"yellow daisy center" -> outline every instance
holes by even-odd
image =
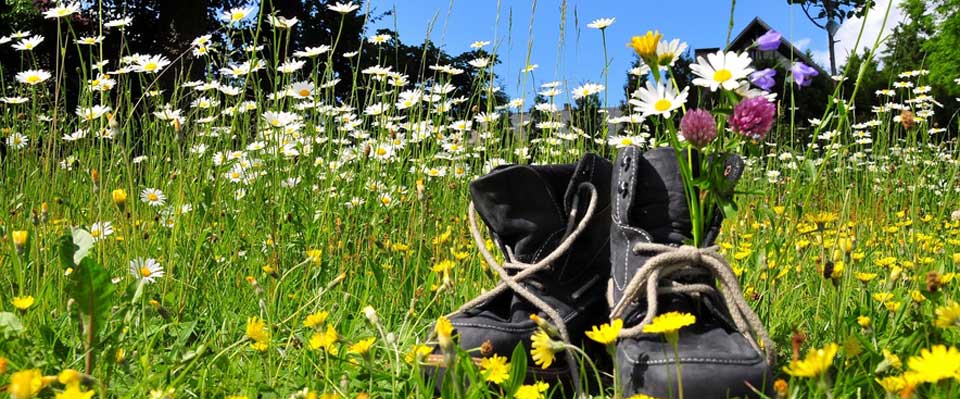
[[[278,118],[275,118],[270,120],[270,124],[274,126],[278,126],[282,123],[281,122]]]
[[[158,195],[154,193],[150,193],[147,195],[147,199],[150,201],[158,201],[159,199]]]
[[[381,147],[376,149],[376,154],[380,156],[382,156],[386,154],[387,152],[388,151],[384,148]]]
[[[143,68],[146,71],[153,71],[157,69],[158,68],[158,64],[154,62],[149,62],[144,65]]]
[[[659,99],[654,105],[654,107],[657,111],[662,112],[666,111],[670,109],[672,105],[671,101],[670,101],[666,99]]]
[[[717,70],[714,74],[713,79],[718,82],[724,82],[732,78],[732,72],[727,69],[719,69],[721,70]]]
[[[302,89],[299,91],[299,95],[302,97],[306,97],[310,95],[310,91],[306,89]]]
[[[139,271],[142,277],[147,278],[145,277],[150,277],[152,274],[152,272],[148,267],[144,266],[142,267],[141,267]]]
[[[40,77],[37,75],[31,75],[27,77],[26,80],[29,83],[37,83],[40,81]]]
[[[634,143],[632,138],[622,138],[619,142],[623,145],[631,145]]]

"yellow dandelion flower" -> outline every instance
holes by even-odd
[[[791,361],[789,365],[784,367],[784,371],[791,376],[798,377],[814,378],[825,372],[830,367],[839,348],[836,343],[831,343],[820,349],[812,349],[808,351],[805,359],[801,360]]]
[[[480,363],[481,373],[485,381],[494,383],[499,385],[508,379],[510,371],[510,367],[506,357],[495,355],[491,357],[481,359]]]
[[[16,372],[11,375],[7,391],[10,395],[11,399],[27,399],[35,397],[44,387],[43,375],[39,369],[34,369]]]
[[[860,281],[865,284],[875,279],[878,275],[875,273],[856,272],[858,273],[855,273],[855,277]]]
[[[919,380],[923,382],[935,383],[943,379],[952,378],[957,378],[960,373],[960,352],[954,347],[947,348],[945,345],[935,345],[930,349],[925,349],[921,350],[920,356],[913,356],[908,361],[908,366],[910,370],[916,372]]]
[[[21,311],[24,311],[30,308],[34,304],[35,300],[32,296],[16,296],[11,301],[12,305],[17,309]]]
[[[373,345],[376,340],[376,337],[371,337],[359,341],[355,343],[348,348],[348,353],[360,355],[366,355],[371,349]]]
[[[554,362],[557,352],[564,350],[562,343],[554,342],[547,333],[542,330],[538,330],[532,337],[531,354],[535,364],[542,367],[544,369],[548,368]]]
[[[935,313],[937,317],[935,324],[938,328],[960,327],[960,303],[950,301],[945,305],[936,309]]]
[[[433,350],[430,346],[422,344],[416,344],[407,353],[404,358],[405,362],[409,364],[420,361],[432,352]]]
[[[437,263],[431,267],[431,271],[438,273],[444,273],[448,272],[455,266],[455,262],[448,260],[444,260]]]
[[[265,321],[256,316],[248,318],[246,326],[246,337],[257,342],[269,341],[269,332],[267,329]]]
[[[314,313],[307,316],[303,323],[304,326],[308,328],[313,328],[319,326],[325,322],[329,315],[328,311],[320,311],[315,313]]]
[[[658,399],[658,398],[650,396],[643,394],[636,394],[626,398],[629,399]]]
[[[452,338],[453,330],[453,326],[449,319],[441,315],[436,322],[435,329],[440,346],[446,353],[453,349],[453,342]]]
[[[549,384],[542,382],[538,382],[531,385],[523,385],[518,388],[514,396],[517,399],[544,399],[544,394],[549,388]]]
[[[306,251],[307,259],[312,263],[316,265],[321,263],[322,259],[322,249],[311,249]]]
[[[870,327],[871,325],[871,318],[868,316],[862,315],[857,317],[857,322],[861,327],[865,329]]]
[[[648,64],[657,65],[657,48],[663,35],[658,31],[648,31],[644,36],[633,36],[628,46],[632,48],[644,61],[651,60]]]
[[[92,398],[95,393],[93,390],[87,391],[82,391],[78,382],[67,386],[65,390],[55,395],[55,399],[88,399]]]
[[[338,341],[338,333],[332,325],[327,325],[325,332],[317,332],[313,334],[309,341],[309,345],[311,349],[316,350],[322,349],[328,353],[333,355],[337,355],[337,348],[335,345]]]
[[[623,325],[623,319],[616,319],[609,323],[605,323],[598,327],[593,325],[591,332],[590,330],[585,333],[587,337],[595,341],[604,345],[609,345],[615,342]]]
[[[672,312],[668,312],[655,317],[650,324],[644,326],[643,331],[644,333],[655,334],[672,334],[678,332],[681,328],[695,324],[696,320],[695,316],[688,313]]]

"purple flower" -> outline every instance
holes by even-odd
[[[734,107],[733,113],[729,118],[728,122],[733,131],[754,140],[762,140],[765,135],[769,132],[775,119],[776,109],[774,105],[765,98],[761,96],[747,99],[742,101]]]
[[[759,50],[766,51],[771,51],[776,50],[779,48],[782,37],[780,33],[774,30],[770,30],[758,38],[756,42]]]
[[[797,62],[791,67],[791,71],[794,82],[796,82],[799,87],[808,87],[812,82],[812,77],[818,76],[818,71],[814,68],[801,62]]]
[[[770,91],[772,87],[776,84],[774,78],[776,75],[776,71],[771,68],[769,68],[755,72],[750,75],[750,81],[755,85],[766,91]]]
[[[717,135],[717,128],[715,119],[709,112],[701,109],[694,109],[686,113],[681,120],[680,125],[681,130],[680,133],[684,139],[697,148],[701,148],[705,146],[715,139]]]

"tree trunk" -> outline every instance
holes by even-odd
[[[835,76],[837,74],[836,67],[835,44],[835,41],[833,33],[828,30],[828,44],[830,64],[830,70],[831,74]]]

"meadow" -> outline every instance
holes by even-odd
[[[73,31],[69,17],[80,5],[64,3],[48,15],[61,27],[59,38],[9,32],[4,46],[21,46],[22,63],[14,81],[4,81],[0,103],[0,134],[7,145],[0,166],[0,381],[11,397],[298,398],[436,397],[421,371],[437,319],[498,282],[476,250],[467,225],[468,184],[502,164],[575,162],[587,150],[611,156],[622,146],[654,147],[666,142],[653,117],[636,113],[610,120],[610,130],[560,118],[561,104],[571,97],[603,96],[602,75],[589,85],[548,84],[534,89],[546,93],[536,121],[512,125],[510,116],[531,106],[519,98],[500,106],[491,101],[496,80],[469,92],[448,82],[463,70],[441,64],[423,69],[431,84],[416,86],[377,49],[387,38],[372,36],[358,49],[337,48],[337,36],[328,45],[260,55],[259,44],[280,42],[292,20],[259,14],[254,8],[225,10],[222,30],[196,39],[192,51],[175,59],[126,49],[120,54],[101,54],[98,33]],[[803,94],[794,82],[781,82],[787,94],[777,100],[780,121],[748,156],[735,218],[726,220],[719,241],[751,303],[777,344],[775,398],[951,398],[960,395],[960,277],[960,189],[956,123],[942,129],[927,122],[939,100],[929,97],[925,70],[905,71],[889,90],[876,94],[886,105],[870,109],[852,109],[853,93],[837,88],[818,121],[791,119],[791,97]],[[518,377],[528,360],[522,353],[490,370],[460,363],[468,387],[445,394],[481,398],[549,396],[555,387],[540,389]],[[59,56],[83,59],[75,109],[66,109],[64,68],[38,66],[30,48],[59,45]],[[363,69],[352,84],[366,95],[334,98],[332,63],[355,63],[358,57],[375,57],[381,67]],[[187,75],[185,65],[204,70],[202,80],[177,79],[172,90],[156,89],[160,74]],[[125,20],[102,20],[102,29],[124,29]],[[499,38],[473,43],[496,53]],[[628,38],[605,38],[617,52]],[[480,71],[493,67],[488,58],[471,63]],[[338,13],[356,12],[353,3],[338,4]],[[856,82],[859,71],[847,70],[844,77]]]

